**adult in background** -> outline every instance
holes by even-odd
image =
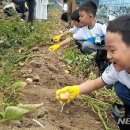
[[[21,14],[22,14],[21,18],[24,19],[25,19],[25,14],[26,10],[25,3],[27,1],[28,9],[29,13],[28,11],[28,20],[29,22],[33,22],[34,18],[34,12],[35,4],[35,0],[13,0],[12,1],[19,6]]]
[[[72,12],[76,10],[77,8],[76,0],[67,0],[67,9],[68,23],[68,27],[71,27],[71,16]]]
[[[21,19],[25,20],[26,14],[25,16],[26,9],[25,4],[25,0],[13,0],[11,1],[15,4],[16,10],[18,13],[21,13]]]
[[[48,0],[41,0],[41,6],[40,4],[41,7],[40,12],[40,16],[42,20],[47,20],[47,10],[48,12],[47,7],[49,3]]]
[[[49,0],[36,0],[36,19],[41,20],[46,20],[47,18],[47,6],[49,2],[47,1]]]
[[[0,5],[2,5],[2,0],[0,0]]]
[[[64,20],[62,21],[68,22],[67,10],[68,6],[67,8],[67,3],[65,3],[64,2],[63,7],[62,13],[63,12],[61,15],[61,20]]]
[[[36,0],[36,19],[40,19],[40,0]]]
[[[26,0],[28,4],[29,13],[28,16],[28,22],[33,22],[34,20],[34,14],[35,2],[36,4],[35,0]]]

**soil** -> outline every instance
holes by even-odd
[[[55,53],[53,52],[49,52],[48,49],[49,45],[46,45],[42,44],[30,50],[33,52],[34,56],[31,60],[27,62],[22,66],[20,79],[22,79],[27,82],[26,80],[27,78],[31,78],[34,82],[29,82],[24,90],[24,103],[34,104],[37,103],[43,103],[45,104],[36,111],[36,112],[23,116],[23,118],[19,121],[13,121],[4,125],[5,126],[0,126],[0,130],[45,130],[98,130],[103,130],[103,126],[102,125],[93,114],[91,110],[87,107],[82,105],[81,101],[78,98],[69,104],[66,104],[64,107],[63,112],[61,112],[61,106],[55,99],[55,94],[56,90],[65,86],[70,85],[78,84],[86,80],[86,79],[82,77],[76,76],[68,71],[65,63],[61,55],[62,52],[59,51]],[[46,128],[43,128],[33,121],[33,119],[35,119],[41,123]]]
[[[62,51],[59,51],[55,53],[53,52],[48,51],[48,49],[49,45],[41,44],[38,45],[38,46],[31,49],[30,51],[33,52],[34,57],[30,60],[23,64],[20,63],[21,69],[21,76],[18,78],[21,79],[27,82],[27,85],[24,90],[24,99],[23,103],[30,104],[36,104],[41,103],[45,104],[36,111],[36,112],[25,115],[23,117],[20,121],[12,121],[0,126],[0,130],[55,130],[103,130],[103,127],[100,121],[95,116],[92,112],[89,107],[85,106],[81,103],[80,99],[78,98],[74,100],[70,103],[69,104],[65,104],[63,111],[61,112],[62,107],[55,98],[55,94],[56,90],[65,86],[77,84],[81,83],[87,79],[82,77],[82,75],[77,76],[68,71],[67,68],[66,64],[63,59],[61,55]],[[44,129],[32,120],[34,119],[40,122],[44,127]],[[28,77],[29,78],[33,81],[31,82],[27,81]]]

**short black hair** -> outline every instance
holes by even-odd
[[[130,45],[130,14],[126,14],[128,15],[122,15],[111,21],[109,23],[107,27],[107,32],[118,33],[122,35],[122,39],[124,43],[125,41],[126,45]]]
[[[92,1],[97,7],[98,9],[99,4],[99,0],[84,0],[84,2],[83,3],[87,1]]]
[[[86,1],[82,4],[80,5],[79,10],[79,11],[83,11],[93,14],[94,18],[96,16],[97,8],[96,4],[92,1],[88,0],[89,1]]]
[[[79,22],[80,22],[79,17],[79,9],[78,9],[74,11],[73,12],[71,16],[71,20],[73,20]]]
[[[67,12],[64,12],[63,14],[62,12],[61,19],[62,20],[66,22],[68,22],[68,19]]]
[[[95,4],[97,7],[98,9],[99,4],[99,0],[91,0],[94,4],[95,2]]]

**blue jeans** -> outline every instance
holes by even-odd
[[[34,13],[35,3],[36,5],[35,0],[26,0],[28,3],[29,12],[28,16],[28,20],[29,22],[33,22],[34,18]]]
[[[117,82],[114,86],[115,91],[118,97],[120,98],[124,105],[130,105],[130,88],[129,90],[126,86],[119,82]]]
[[[20,6],[16,8],[16,11],[19,13],[21,13],[21,19],[25,19],[25,14],[26,10],[25,5],[25,0],[13,0],[14,3]]]
[[[28,9],[29,7],[28,12],[29,10],[28,16],[28,20],[29,22],[33,22],[34,20],[34,13],[35,3],[36,5],[35,0],[26,0],[28,5]],[[21,19],[22,18],[23,18],[26,11],[25,4],[25,0],[13,0],[14,2],[15,3],[19,5],[20,9],[20,13],[22,13]]]

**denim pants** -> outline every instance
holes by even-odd
[[[119,82],[117,82],[114,86],[115,91],[118,97],[120,98],[124,105],[129,105],[130,107],[130,88],[129,90],[126,86]]]
[[[25,14],[26,10],[25,5],[25,0],[14,0],[14,3],[20,6],[18,7],[20,8],[16,8],[16,11],[19,13],[21,13],[21,19],[25,19]]]
[[[34,12],[35,4],[35,0],[26,0],[28,5],[29,11],[28,16],[28,20],[29,22],[33,22],[34,18]],[[20,7],[20,13],[22,13],[21,19],[22,18],[23,18],[26,10],[25,7],[25,0],[15,0],[16,4],[17,2]]]
[[[35,0],[25,0],[27,1],[29,10],[28,19],[29,22],[33,22],[34,18],[34,13],[35,3],[36,5]]]

